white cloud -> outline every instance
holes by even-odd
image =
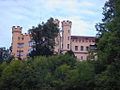
[[[95,12],[88,10],[81,10],[78,12],[90,15],[94,15],[95,13]]]
[[[1,23],[0,28],[1,33],[0,34],[0,46],[5,46],[9,47],[11,42],[11,27],[14,25],[19,25],[23,27],[23,32],[27,32],[27,30],[33,26],[35,26],[42,21],[46,20],[51,17],[60,19],[61,21],[65,19],[66,20],[71,20],[73,24],[72,25],[72,34],[77,35],[95,35],[94,24],[98,21],[99,21],[101,13],[101,7],[106,0],[95,0],[97,1],[91,0],[33,0],[0,0],[0,19]],[[4,42],[2,41],[4,38]],[[87,17],[87,21],[86,19]]]
[[[79,16],[74,16],[72,17],[67,17],[69,18],[61,17],[57,17],[60,21],[67,20],[73,21],[72,22],[72,28],[71,32],[72,30],[72,35],[80,35],[87,36],[85,35],[92,36],[90,35],[94,36],[93,35],[95,36],[96,32],[94,28],[93,30],[95,24],[94,23],[90,23],[81,19],[83,18]],[[91,32],[92,32],[92,33],[91,34]]]

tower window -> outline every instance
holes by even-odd
[[[68,30],[68,33],[70,33],[70,30]]]
[[[18,40],[20,40],[20,37],[18,37]]]
[[[21,51],[17,51],[17,56],[23,56],[23,50]]]
[[[75,46],[75,50],[78,51],[78,46]]]
[[[84,47],[82,45],[80,49],[82,52],[84,49]]]
[[[23,40],[24,40],[23,36],[22,39]]]
[[[86,48],[86,51],[90,50],[89,49],[88,45]]]
[[[68,40],[70,40],[70,37],[68,35]]]
[[[24,47],[24,43],[19,43],[17,44],[18,46],[16,47],[20,48],[23,48]]]
[[[70,47],[69,43],[68,45],[67,43],[67,49],[71,48]]]

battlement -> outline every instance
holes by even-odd
[[[29,36],[29,34],[27,33],[25,33],[21,35],[25,36]]]
[[[62,26],[71,26],[72,24],[72,22],[68,20],[67,21],[63,21],[62,24]]]
[[[55,19],[53,23],[57,25],[58,26],[59,26],[59,22],[61,22],[57,19]]]
[[[21,33],[22,31],[22,27],[18,26],[13,26],[12,29],[12,34],[13,32],[17,32]]]

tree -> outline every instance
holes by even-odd
[[[7,50],[3,47],[4,48],[0,48],[0,62],[6,61],[10,62],[13,58],[14,57],[10,54],[10,50],[8,48]]]
[[[48,19],[46,23],[42,22],[44,23],[38,25],[37,27],[33,27],[33,28],[29,30],[29,32],[31,36],[32,41],[35,43],[32,47],[33,49],[33,50],[30,54],[31,57],[38,56],[48,56],[53,55],[54,45],[55,41],[54,43],[55,37],[57,37],[59,30],[58,26],[56,25],[58,24],[54,24],[54,20],[55,19],[51,18],[49,19]]]
[[[75,57],[74,52],[71,50],[70,50],[65,53],[65,54]]]
[[[103,70],[105,70],[107,64],[108,65],[112,63],[112,62],[116,62],[115,61],[120,59],[120,0],[110,0],[106,2],[104,8],[103,7],[103,12],[104,18],[102,19],[102,23],[97,24],[96,27],[97,31],[98,31],[100,36],[98,37],[100,37],[97,43],[98,47],[97,46],[98,50],[98,60],[102,60],[100,61],[104,66]]]
[[[120,76],[119,78],[120,74],[120,61],[118,62],[119,61],[115,62],[110,65],[108,65],[107,69],[105,70],[107,71],[105,71],[100,74],[96,75],[95,79],[96,78],[95,82],[96,84],[96,89],[94,90],[120,90]]]
[[[95,72],[97,73],[96,78],[96,86],[97,84],[96,90],[102,90],[100,89],[107,90],[119,90],[120,88],[120,77],[119,79],[120,73],[120,0],[110,0],[106,2],[104,8],[103,7],[103,12],[104,18],[102,19],[102,23],[97,24],[96,27],[99,32],[99,37],[100,37],[97,43],[98,47],[98,61],[95,62]]]

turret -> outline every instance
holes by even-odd
[[[20,41],[20,40],[22,33],[22,27],[18,26],[17,27],[13,26],[12,29],[12,54],[16,56],[14,57],[17,57],[17,50],[18,44]]]
[[[70,47],[71,43],[71,28],[72,22],[68,20],[67,21],[63,21],[62,24],[62,45],[63,53],[71,49],[71,45]]]
[[[67,21],[63,21],[62,23],[62,27],[65,26],[70,26],[71,28],[72,22],[68,20]]]
[[[17,27],[13,26],[12,29],[12,33],[16,32],[21,33],[22,33],[22,27],[18,26]]]

